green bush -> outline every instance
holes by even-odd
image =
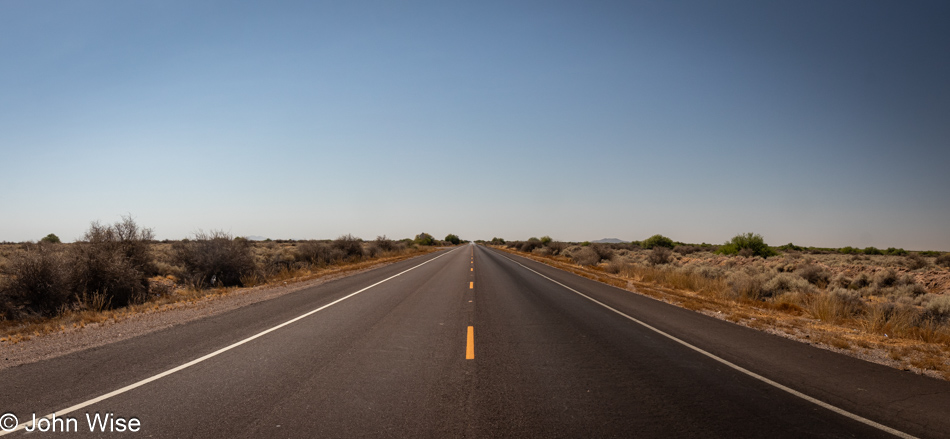
[[[768,246],[760,234],[749,233],[737,235],[723,245],[719,247],[716,253],[721,254],[733,255],[740,254],[738,255],[760,256],[766,258],[778,254]]]
[[[805,250],[805,248],[800,246],[794,245],[794,244],[790,242],[790,243],[778,247],[778,249],[782,250],[783,251],[797,251],[801,252]]]
[[[414,241],[417,245],[428,246],[432,246],[436,244],[436,242],[433,236],[427,233],[421,233],[416,235]]]
[[[857,249],[850,246],[845,246],[847,247],[840,248],[838,251],[843,254],[855,254],[861,251]]]
[[[902,256],[907,255],[907,251],[903,250],[905,249],[899,248],[890,247],[884,251],[885,254],[890,255]]]
[[[493,237],[491,241],[490,240],[490,244],[495,245],[503,245],[506,243],[504,239],[496,237]]]
[[[656,234],[645,240],[641,242],[640,246],[645,249],[651,249],[657,246],[666,247],[664,248],[672,249],[674,246],[674,242],[669,238],[659,234]]]
[[[882,251],[872,246],[871,246],[864,248],[863,253],[866,255],[882,255],[883,253]]]
[[[451,243],[454,245],[459,245],[460,241],[461,242],[460,238],[457,235],[449,233],[445,238],[444,241]]]
[[[51,233],[46,236],[40,240],[40,242],[47,243],[56,244],[61,243],[61,242],[60,238],[56,235],[52,233]]]

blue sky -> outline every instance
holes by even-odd
[[[0,198],[0,241],[36,240],[52,232],[69,241],[79,238],[92,221],[114,222],[127,213],[162,238],[180,239],[202,229],[292,239],[333,238],[347,232],[365,238],[456,234],[467,239],[522,239],[546,234],[561,240],[642,239],[658,232],[679,241],[720,243],[743,231],[761,233],[770,244],[895,247],[950,250],[950,8],[946,2],[841,1],[627,2],[365,2],[3,1],[0,8],[0,149],[3,171]]]

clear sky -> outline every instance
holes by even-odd
[[[638,241],[658,232],[679,241],[720,243],[743,231],[761,233],[768,243],[950,250],[950,5],[945,1],[837,1],[525,2],[323,2],[67,1],[3,0],[0,13],[0,241],[37,240],[52,231],[68,242],[79,238],[93,220],[111,223],[128,213],[162,239],[181,239],[199,230],[292,239],[331,238],[348,233],[365,238],[457,234],[464,239],[520,239],[544,235],[575,241],[612,237]]]

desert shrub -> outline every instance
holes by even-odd
[[[377,236],[376,240],[373,243],[378,249],[384,252],[392,252],[397,250],[397,243],[396,243],[384,235],[382,236]]]
[[[554,241],[553,240],[550,236],[544,235],[546,236],[543,236],[539,239],[542,245],[547,246]]]
[[[567,243],[560,241],[553,241],[549,243],[548,242],[547,247],[551,249],[552,254],[556,255],[560,254],[568,247]]]
[[[23,314],[30,314],[46,316],[54,315],[63,306],[69,302],[70,296],[67,273],[64,267],[64,258],[62,253],[55,251],[49,244],[27,245],[21,252],[14,253],[7,268],[10,278],[0,286],[0,306],[7,318],[16,318]]]
[[[794,245],[794,244],[790,242],[791,243],[777,247],[779,249],[786,252],[791,251],[795,251],[800,252],[805,251],[805,248],[800,246]]]
[[[771,256],[775,256],[776,252],[767,245],[760,234],[749,233],[736,235],[728,242],[718,248],[717,253],[722,254],[733,255],[737,254],[741,256],[760,256],[764,258]]]
[[[648,262],[653,265],[660,265],[669,263],[671,258],[672,253],[670,249],[665,247],[655,245],[648,256]]]
[[[918,254],[910,254],[904,257],[904,264],[911,270],[915,270],[924,268],[929,266],[929,262],[923,257]]]
[[[70,275],[71,290],[77,295],[90,294],[103,294],[113,308],[143,301],[147,298],[149,289],[148,276],[157,272],[149,252],[150,242],[154,236],[152,230],[139,227],[131,217],[123,217],[122,221],[116,223],[111,226],[104,226],[97,222],[92,223],[80,242],[75,243],[70,249],[72,268]]]
[[[496,237],[493,237],[491,241],[490,240],[490,244],[495,245],[503,245],[506,243],[504,239]]]
[[[866,255],[882,255],[883,253],[882,251],[872,246],[871,246],[864,248],[863,253]]]
[[[699,275],[706,279],[715,279],[719,278],[723,276],[723,270],[719,268],[706,265],[702,265],[697,268],[693,271]]]
[[[427,246],[431,246],[436,245],[436,241],[432,235],[423,232],[415,236],[414,243],[418,245]]]
[[[339,237],[331,243],[331,247],[336,250],[342,255],[342,259],[350,261],[358,261],[364,257],[364,253],[362,240],[349,234]]]
[[[800,276],[811,284],[815,285],[822,288],[830,284],[831,274],[828,270],[813,264],[808,264],[794,271],[795,273]]]
[[[552,255],[553,251],[550,248],[542,246],[534,249],[531,253],[536,255],[543,256],[548,256]]]
[[[668,248],[672,249],[674,246],[674,242],[669,238],[659,234],[657,234],[648,238],[640,243],[640,247],[644,249],[651,249],[654,247],[659,246]]]
[[[936,265],[945,267],[950,268],[950,253],[945,253],[935,258],[935,263]]]
[[[40,242],[45,243],[53,244],[57,244],[61,243],[61,242],[60,238],[56,235],[52,233],[51,233],[46,236],[40,240]]]
[[[839,288],[850,289],[852,284],[852,279],[846,275],[842,273],[835,277],[830,284],[830,286]]]
[[[625,269],[627,264],[620,258],[615,258],[608,263],[605,268],[605,271],[612,274],[618,274]]]
[[[188,240],[173,244],[174,257],[177,262],[183,266],[188,282],[197,288],[219,285],[228,286],[244,286],[243,277],[254,275],[257,269],[249,242],[244,239],[234,238],[229,234],[222,231],[214,231],[210,233],[198,232],[193,240]]]
[[[855,254],[860,252],[860,250],[852,247],[850,246],[845,246],[847,247],[840,248],[837,252],[844,254]]]
[[[940,295],[930,300],[924,308],[925,317],[944,322],[950,320],[950,296],[944,295]]]
[[[779,273],[763,285],[763,296],[776,296],[783,293],[795,291],[802,292],[810,292],[815,289],[808,281],[799,276],[789,273]]]
[[[821,292],[812,298],[808,303],[806,308],[811,317],[824,321],[833,323],[838,322],[843,319],[848,318],[862,314],[866,308],[865,304],[858,294],[844,289],[835,288],[830,291]]]
[[[588,246],[586,247],[582,247],[577,250],[572,252],[570,256],[574,263],[581,265],[586,265],[588,266],[597,264],[601,259],[597,252],[592,247]]]
[[[854,278],[848,287],[850,289],[856,290],[868,287],[872,284],[872,279],[866,272],[862,272]]]
[[[270,249],[263,254],[259,267],[269,276],[287,270],[291,270],[296,268],[296,252],[280,247]]]
[[[614,258],[615,254],[613,249],[609,245],[599,244],[595,244],[590,246],[597,254],[600,260],[610,260]]]
[[[307,241],[298,244],[295,248],[294,256],[296,261],[308,263],[312,265],[326,265],[332,262],[332,248],[326,242],[311,241]]]
[[[895,299],[908,298],[912,299],[927,294],[926,289],[921,285],[914,283],[910,284],[906,284],[897,286],[890,289],[886,292],[887,296]]]
[[[883,252],[888,255],[902,256],[907,255],[907,251],[903,250],[905,249],[899,248],[890,247]]]
[[[444,241],[448,242],[454,245],[459,245],[461,241],[459,237],[457,235],[449,233],[445,238]]]
[[[529,253],[533,251],[533,250],[542,246],[541,242],[538,238],[532,237],[526,241],[522,242],[519,247],[520,251]]]
[[[700,248],[694,246],[688,245],[678,245],[673,248],[673,251],[682,255],[688,255],[700,251]]]
[[[891,287],[898,283],[898,277],[896,273],[891,269],[887,269],[877,273],[874,277],[873,286],[878,289]]]
[[[732,293],[738,298],[752,300],[758,300],[766,296],[765,285],[770,279],[768,276],[763,274],[753,275],[743,272],[733,272],[728,276],[727,281]]]

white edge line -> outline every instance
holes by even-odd
[[[32,421],[20,423],[17,427],[10,430],[0,430],[0,437],[25,428],[28,425],[43,419],[51,419],[55,416],[65,415],[134,389],[172,374],[209,359],[272,332],[298,321],[374,287],[444,256],[456,250],[452,250],[436,257],[359,290],[341,298],[280,324],[201,357],[166,371],[97,397],[50,414]]]
[[[899,437],[907,439],[917,439],[916,437],[895,429],[847,411],[788,387],[742,367],[693,345],[622,312],[589,296],[540,273],[502,254],[501,256],[538,275],[599,305],[678,343],[742,373],[807,401],[859,422]]]

